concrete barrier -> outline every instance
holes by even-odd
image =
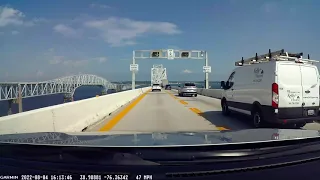
[[[198,88],[197,91],[197,93],[201,95],[215,98],[220,99],[221,99],[222,95],[222,89],[208,89]]]
[[[198,88],[197,91],[198,94],[201,95],[215,98],[220,99],[221,99],[222,95],[222,89],[210,89]],[[174,87],[173,85],[172,90],[174,91],[178,91],[178,87]]]
[[[26,133],[31,132],[79,132],[90,125],[95,123],[103,119],[122,106],[149,90],[151,88],[149,87],[121,92],[92,98],[53,106],[34,110],[12,115],[8,116],[0,117],[0,134]]]

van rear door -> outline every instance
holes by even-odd
[[[304,108],[304,116],[311,116],[318,113],[319,105],[319,82],[318,69],[314,66],[305,64],[301,64],[300,66],[301,70],[302,84],[302,104]],[[315,110],[314,112],[312,111]]]
[[[282,62],[284,63],[278,63],[277,68],[277,80],[279,96],[278,105],[278,114],[280,118],[290,118],[301,117],[303,116],[302,99],[303,94],[302,93],[302,81],[301,72],[299,64],[287,63]]]

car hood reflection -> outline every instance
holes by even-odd
[[[0,143],[38,144],[49,145],[63,145],[86,146],[162,146],[191,146],[206,145],[219,144],[242,143],[262,141],[269,141],[290,140],[304,138],[310,138],[319,137],[320,131],[310,130],[280,129],[245,129],[247,130],[227,131],[210,131],[192,132],[194,131],[186,132],[160,132],[144,133],[118,134],[96,133],[87,133],[83,132],[75,133],[47,132],[32,133],[14,134],[0,135]]]

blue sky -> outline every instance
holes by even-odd
[[[113,81],[124,80],[131,80],[129,65],[132,60],[132,51],[142,49],[165,49],[169,48],[190,50],[194,49],[207,50],[209,57],[209,63],[212,67],[211,80],[220,80],[226,77],[234,67],[234,62],[244,57],[251,57],[256,53],[267,53],[269,48],[276,50],[283,48],[288,51],[310,53],[312,59],[320,59],[319,45],[320,27],[319,17],[320,1],[304,0],[276,0],[272,1],[248,0],[206,0],[198,1],[190,0],[186,1],[114,0],[102,1],[60,0],[50,1],[30,0],[1,0],[0,5],[0,81],[26,81],[45,80],[73,74],[84,73],[96,74]],[[169,80],[204,80],[204,75],[202,71],[203,61],[191,60],[176,60],[172,61],[153,59],[138,60],[139,70],[136,80],[150,80],[150,69],[153,64],[163,64],[167,69]]]

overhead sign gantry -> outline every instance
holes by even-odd
[[[203,71],[205,74],[205,88],[208,89],[209,85],[208,77],[211,72],[211,66],[208,65],[208,55],[206,51],[200,50],[184,50],[164,49],[160,49],[158,50],[137,50],[133,51],[133,60],[131,65],[130,63],[130,71],[132,71],[132,89],[135,89],[135,74],[138,70],[138,64],[135,63],[136,59],[166,59],[170,60],[179,59],[188,59],[201,60],[205,60],[205,64],[203,67]]]

